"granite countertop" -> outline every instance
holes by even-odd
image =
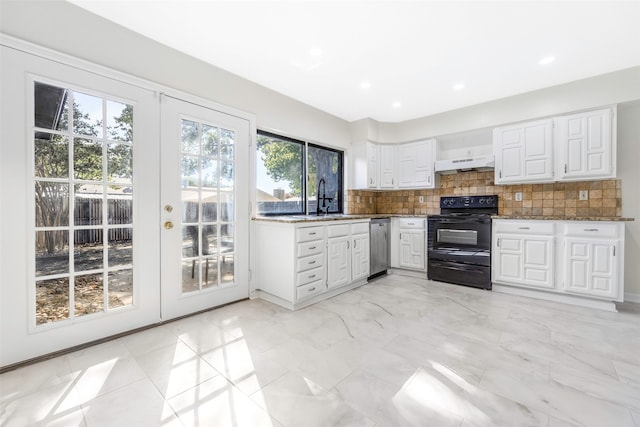
[[[287,223],[304,223],[326,221],[337,221],[367,219],[388,218],[414,218],[427,217],[427,215],[421,214],[412,215],[408,214],[330,214],[328,215],[293,215],[271,216],[261,216],[253,217],[252,220],[257,221]],[[544,220],[567,221],[603,221],[626,222],[636,221],[634,218],[624,217],[605,217],[555,216],[535,216],[513,215],[493,215],[492,219],[511,220]]]
[[[261,216],[253,217],[252,220],[257,221],[291,223],[300,223],[326,221],[342,221],[347,220],[372,219],[398,217],[409,217],[413,218],[420,217],[426,217],[426,215],[411,215],[389,214],[330,214],[326,215],[322,215],[318,216],[314,215],[293,215],[271,216]]]
[[[634,221],[634,218],[624,217],[595,217],[567,216],[535,216],[513,215],[496,215],[491,217],[494,219],[519,220],[547,220],[570,221],[618,221],[616,222]]]

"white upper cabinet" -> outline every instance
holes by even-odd
[[[379,188],[393,188],[397,186],[396,173],[396,153],[397,149],[395,145],[380,145],[379,148],[379,174]]]
[[[399,145],[397,149],[398,163],[398,188],[405,188],[418,187],[421,188],[434,188],[435,184],[434,175],[435,147],[436,143],[434,139]]]
[[[367,171],[366,169],[367,181],[366,188],[377,188],[379,185],[379,147],[375,144],[371,142],[367,142],[366,145]]]
[[[556,166],[557,170],[557,175],[560,180],[574,180],[614,178],[616,174],[615,167],[615,138],[613,138],[612,119],[612,108],[603,109],[559,117],[555,119],[556,127],[556,141],[558,149]]]
[[[495,128],[494,131],[495,177],[495,184],[503,184],[527,182],[547,182],[553,180],[553,153],[552,148],[553,124],[552,120],[542,120]]]

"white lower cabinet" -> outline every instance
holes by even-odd
[[[605,224],[589,223],[582,225],[572,224],[566,227],[564,245],[566,266],[563,283],[566,291],[588,296],[606,298],[617,300],[622,298],[621,290],[622,280],[618,280],[618,275],[621,271],[622,259],[621,250],[624,246],[620,239],[624,234],[624,230],[620,230],[615,224]]]
[[[590,221],[549,221],[493,220],[492,280],[495,290],[507,290],[513,288],[532,289],[546,291],[547,294],[526,294],[532,296],[567,298],[559,300],[600,308],[616,309],[613,307],[589,305],[587,300],[610,301],[623,301],[624,241],[624,222]]]
[[[328,276],[327,287],[333,288],[345,285],[359,280],[366,279],[369,275],[370,264],[369,257],[369,221],[349,225],[343,224],[328,226]]]
[[[493,259],[493,281],[545,289],[553,289],[555,286],[553,274],[554,260],[554,224],[534,222],[500,223],[494,224],[495,233],[494,246],[492,255]]]
[[[426,231],[426,222],[424,218],[392,218],[391,223],[392,234],[391,247],[391,267],[405,269],[425,271],[426,247],[425,239]]]
[[[365,283],[369,273],[369,220],[352,221],[315,221],[296,223],[291,223],[272,221],[253,221],[255,239],[252,249],[254,260],[252,287],[255,291],[254,295],[290,309],[303,307]]]

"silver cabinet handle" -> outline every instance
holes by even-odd
[[[354,240],[354,250],[356,248],[357,244],[356,245],[356,240]]]
[[[309,276],[307,277],[309,278],[314,278],[317,276],[314,274]]]
[[[316,260],[312,260],[314,261],[310,261],[307,263],[311,265],[316,263]]]
[[[500,247],[500,238],[498,238],[497,241],[497,247]]]
[[[314,247],[311,247],[308,249],[312,250],[316,249],[316,246],[312,246]]]
[[[589,232],[596,232],[600,230],[596,228],[590,228],[588,229],[584,229],[584,231]]]
[[[316,235],[316,232],[309,232],[309,235]]]
[[[312,287],[314,288],[308,289],[308,292],[311,292],[316,290],[316,287]]]
[[[531,229],[529,228],[531,227],[518,227],[518,229],[527,230]]]

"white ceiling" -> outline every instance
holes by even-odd
[[[166,45],[349,121],[368,117],[385,122],[396,122],[434,114],[609,72],[640,65],[640,1],[356,1],[267,1],[161,0],[157,1],[69,0],[75,4]],[[539,60],[552,56],[556,60],[541,66]],[[452,89],[456,84],[465,84],[462,90]],[[360,88],[365,81],[371,86],[367,89]]]

